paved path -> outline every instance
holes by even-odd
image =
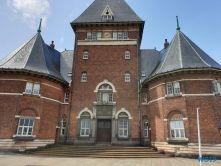
[[[176,158],[156,159],[104,159],[84,158],[68,158],[46,157],[29,156],[25,155],[1,155],[0,153],[0,166],[199,166],[199,163],[197,159]],[[215,162],[202,163],[202,166],[221,166],[221,160],[219,160]]]

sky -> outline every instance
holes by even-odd
[[[221,64],[221,0],[166,0],[125,0],[137,14],[140,18],[144,20],[145,24],[142,42],[141,49],[153,49],[162,50],[165,39],[167,39],[170,43],[176,32],[176,16],[179,16],[179,22],[181,29],[181,31],[216,61]],[[75,35],[69,23],[74,20],[95,0],[15,0],[0,0],[0,60],[2,59],[36,34],[41,17],[43,19],[41,31],[42,30],[41,34],[46,44],[50,45],[52,39],[55,43],[55,49],[61,52],[65,50],[74,50],[74,41]]]

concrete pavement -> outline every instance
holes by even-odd
[[[80,158],[62,158],[54,157],[34,156],[18,154],[10,154],[8,155],[4,154],[0,154],[0,166],[199,166],[199,163],[197,159],[175,158],[168,158],[162,159],[164,158],[157,159],[151,158],[153,159],[130,159],[132,158],[124,159],[112,159]],[[221,166],[221,160],[217,160],[216,162],[204,162],[203,161],[202,166]]]

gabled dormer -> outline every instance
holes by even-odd
[[[112,11],[109,6],[110,5],[107,5],[104,10],[101,16],[102,18],[102,20],[113,20],[114,19],[114,15]]]

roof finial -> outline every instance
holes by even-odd
[[[39,34],[41,31],[41,25],[42,19],[40,20],[39,29],[37,31]]]
[[[177,30],[180,30],[178,18],[178,16],[176,16],[177,22]]]

